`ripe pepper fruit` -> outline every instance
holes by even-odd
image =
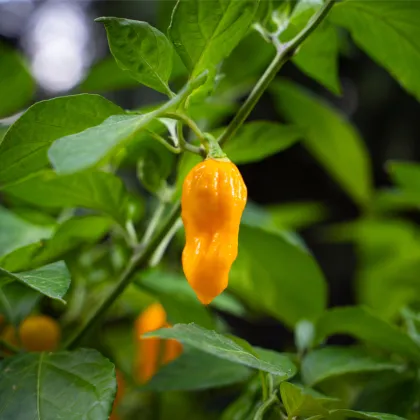
[[[49,316],[41,315],[35,315],[27,318],[22,322],[19,328],[19,334],[22,346],[28,351],[38,352],[45,351],[55,351],[58,347],[61,335],[61,330],[57,321]]]
[[[170,362],[179,356],[182,351],[182,346],[177,340],[162,340],[158,338],[144,338],[142,334],[166,327],[170,327],[166,319],[166,313],[163,307],[158,303],[154,303],[147,308],[144,312],[140,314],[135,323],[135,330],[137,347],[135,365],[135,377],[139,383],[144,383],[150,380],[158,370],[160,366]]]
[[[119,420],[120,418],[117,413],[118,407],[125,393],[125,381],[123,376],[121,372],[117,369],[116,372],[117,388],[117,392],[114,401],[112,410],[111,415],[109,420]]]
[[[11,325],[6,325],[1,335],[2,339],[16,347],[22,347],[24,350],[32,352],[53,351],[57,349],[60,340],[61,330],[58,322],[49,316],[41,315],[33,315],[25,319],[20,325],[18,331]]]
[[[183,269],[188,282],[194,290],[199,300],[204,304],[208,304],[227,287],[229,273],[238,251],[238,236],[241,217],[246,204],[247,196],[247,189],[242,177],[236,165],[226,158],[207,158],[192,169],[184,180],[182,194],[182,219],[185,227],[186,243],[182,256]]]

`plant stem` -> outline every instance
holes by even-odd
[[[144,247],[151,239],[163,215],[166,206],[166,202],[162,201],[164,200],[159,200],[159,202],[149,222],[146,230],[141,241],[141,247]]]
[[[86,333],[93,325],[109,308],[130,283],[132,276],[137,270],[147,266],[149,260],[166,236],[168,232],[176,222],[180,214],[180,201],[178,200],[173,206],[172,210],[167,219],[159,231],[134,253],[129,263],[111,292],[92,314],[85,324],[79,328],[66,344],[64,348],[73,349],[78,345]],[[233,136],[246,119],[279,70],[294,54],[303,41],[317,28],[334,4],[335,0],[327,0],[320,10],[313,17],[305,28],[291,41],[282,47],[273,60],[229,125],[219,139],[219,143],[223,144]],[[151,117],[156,118],[165,114],[178,107],[189,93],[204,83],[207,77],[206,71],[194,80],[188,83],[178,95],[174,97],[164,106],[152,113]],[[268,407],[277,399],[275,395],[271,395],[264,403],[257,412],[255,419],[261,418]],[[189,150],[192,145],[188,144],[183,137],[185,150]],[[181,121],[180,123],[178,131],[182,131]],[[260,417],[256,417],[259,412]]]
[[[241,127],[264,92],[268,87],[280,69],[287,61],[293,57],[299,47],[306,39],[319,25],[329,12],[336,0],[327,0],[317,13],[312,17],[305,28],[294,38],[286,44],[277,46],[277,51],[276,55],[271,63],[259,80],[239,110],[226,129],[221,135],[218,140],[220,144],[224,144],[228,140],[236,134],[237,130]]]
[[[75,333],[66,344],[64,348],[71,349],[77,347],[85,335],[95,323],[109,308],[130,283],[133,275],[138,270],[147,266],[148,261],[179,216],[180,212],[180,203],[178,202],[173,205],[172,210],[163,224],[161,228],[150,240],[147,244],[139,249],[133,256],[125,269],[121,275],[117,283],[105,300],[99,305],[87,321]]]
[[[19,353],[20,351],[20,349],[6,341],[7,340],[1,339],[0,340],[0,347],[2,347],[11,352],[15,354]]]
[[[253,420],[263,420],[265,412],[278,400],[276,394],[274,393],[275,394],[271,394],[269,398],[261,405],[255,414]]]
[[[173,146],[166,141],[162,136],[152,131],[148,130],[147,129],[147,133],[153,138],[163,145],[166,148],[170,151],[175,154],[178,154],[182,152],[182,149],[179,147]]]

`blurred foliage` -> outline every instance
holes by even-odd
[[[110,418],[115,420],[192,418],[196,420],[320,419],[415,420],[419,418],[420,312],[420,236],[417,224],[420,205],[420,164],[401,159],[403,144],[380,145],[381,157],[373,155],[370,141],[349,116],[352,107],[364,108],[351,98],[348,75],[341,78],[338,63],[356,60],[359,49],[392,76],[409,95],[420,98],[420,2],[342,0],[289,59],[305,76],[306,89],[297,82],[304,76],[286,67],[294,80],[276,77],[263,100],[270,104],[254,113],[222,147],[231,160],[257,180],[259,168],[278,166],[277,176],[265,177],[258,188],[280,198],[279,191],[299,185],[298,178],[315,192],[296,199],[259,204],[251,193],[240,227],[238,256],[230,273],[228,289],[208,306],[201,305],[183,275],[180,262],[184,236],[177,209],[185,175],[202,157],[185,150],[199,145],[200,130],[217,137],[224,132],[270,63],[313,19],[326,2],[319,0],[163,1],[146,4],[155,15],[156,25],[125,18],[100,18],[106,29],[111,54],[95,62],[71,95],[32,102],[43,97],[19,51],[0,42],[0,119],[0,125],[0,420]],[[11,338],[23,320],[33,313],[47,313],[60,321],[64,349],[54,353],[24,353]],[[327,258],[351,279],[355,298],[345,296],[346,307],[335,307],[329,270],[311,249],[321,242],[336,249],[345,242],[355,250],[356,272],[332,254]],[[317,193],[319,179],[287,158],[296,152],[317,163],[322,178],[352,206],[352,216],[335,214],[334,206]],[[138,383],[138,360],[147,362],[143,342],[160,344],[178,340],[182,345],[182,355],[166,364],[159,349],[155,355],[157,372],[148,383]],[[157,301],[163,306],[165,321],[140,338],[138,331],[139,315]],[[366,82],[370,95],[358,99],[374,108],[382,101],[381,83]],[[71,349],[74,333],[89,326],[81,344],[92,349]],[[112,408],[117,386],[115,368],[124,379],[124,394]],[[386,188],[377,188],[377,160],[388,181]],[[255,343],[257,334],[265,335],[272,348],[262,348]],[[112,1],[93,4],[99,10],[112,10]],[[147,258],[137,266],[132,262],[144,251]],[[283,168],[276,162],[284,162],[288,178],[278,176]],[[122,99],[127,93],[136,99],[130,104]],[[386,131],[395,120],[380,122]],[[138,12],[131,4],[127,6],[135,18]]]

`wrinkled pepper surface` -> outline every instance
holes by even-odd
[[[135,326],[136,341],[137,347],[135,365],[135,377],[139,383],[144,383],[150,380],[158,370],[160,366],[170,362],[179,356],[182,352],[182,344],[175,340],[164,340],[157,338],[143,338],[143,334],[162,328],[171,326],[167,322],[165,309],[158,303],[154,303],[147,308],[144,312],[140,314],[136,321]]]
[[[182,256],[183,269],[188,282],[194,290],[199,300],[204,304],[208,304],[227,287],[229,274],[232,265],[237,256],[238,248],[238,236],[241,217],[246,204],[247,196],[247,189],[242,177],[236,165],[226,158],[217,159],[207,158],[192,169],[185,179],[182,192],[182,217],[185,229],[186,243]]]

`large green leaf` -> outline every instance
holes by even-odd
[[[25,246],[43,239],[47,239],[51,236],[53,229],[49,226],[39,225],[33,224],[28,221],[21,218],[7,209],[0,207],[0,257],[9,253],[21,247]]]
[[[115,369],[113,364],[94,350],[81,349],[73,352],[43,353],[27,353],[5,359],[0,365],[2,379],[0,383],[0,420],[56,420],[60,418],[71,420],[91,419],[96,420],[108,420],[116,391]]]
[[[228,361],[215,356],[192,349],[186,348],[181,356],[169,364],[162,367],[144,387],[146,390],[161,391],[185,391],[198,390],[221,387],[244,381],[248,379],[253,371],[239,364]]]
[[[232,161],[238,164],[250,163],[262,160],[267,157],[286,149],[298,141],[302,136],[301,130],[294,126],[280,124],[272,122],[258,121],[245,124],[231,140],[224,146],[224,151]]]
[[[0,99],[0,118],[8,116],[20,110],[31,100],[35,90],[35,84],[20,54],[16,51],[0,42],[0,90],[1,94]]]
[[[12,273],[0,267],[0,286],[2,283],[6,284],[12,281],[17,281],[51,298],[64,302],[62,298],[67,291],[70,284],[70,274],[64,262],[60,261],[34,270],[17,273]]]
[[[420,165],[416,163],[412,162],[405,162],[391,161],[387,166],[389,170],[391,176],[394,182],[405,192],[409,193],[413,197],[418,197],[418,203],[420,206]]]
[[[410,412],[418,397],[419,387],[415,376],[413,370],[407,369],[403,372],[395,372],[389,371],[373,376],[370,381],[366,383],[362,390],[357,397],[353,405],[353,409],[373,412],[381,411],[401,416],[405,416]]]
[[[149,112],[139,115],[116,115],[107,119],[101,124],[76,134],[63,137],[55,141],[50,148],[48,154],[50,160],[57,171],[61,173],[68,173],[77,172],[103,162],[114,152],[119,148],[128,143],[143,130],[147,128],[166,112],[170,111],[177,107],[195,89],[201,86],[207,78],[207,73],[204,72],[196,78],[192,80],[172,99]]]
[[[331,91],[336,94],[340,94],[340,84],[338,74],[338,63],[339,45],[337,31],[328,21],[324,20],[304,43],[299,48],[292,60],[297,67],[306,74],[325,86]],[[282,41],[289,41],[301,31],[308,23],[310,19],[323,4],[323,0],[300,0],[296,5],[289,19],[289,24],[281,36]]]
[[[0,185],[16,181],[22,178],[48,166],[47,150],[56,139],[84,130],[100,123],[112,115],[123,113],[122,109],[99,95],[82,94],[78,95],[57,98],[39,102],[30,107],[9,129],[0,145],[0,159],[2,163],[0,169]]]
[[[168,320],[171,324],[178,323],[185,323],[194,322],[199,325],[210,329],[215,327],[214,321],[208,309],[199,302],[194,293],[184,278],[175,274],[166,272],[153,270],[142,274],[137,284],[144,290],[149,292],[158,298],[161,304],[163,305],[168,316]]]
[[[341,420],[344,418],[354,419],[373,420],[406,420],[403,418],[395,415],[384,413],[369,412],[359,411],[344,409],[338,409],[336,410],[331,410],[329,414],[329,419],[336,420],[334,419]]]
[[[75,217],[68,220],[59,225],[53,236],[49,239],[35,242],[17,249],[6,255],[0,258],[0,266],[9,271],[15,272],[33,269],[62,259],[65,254],[74,249],[86,243],[93,243],[105,235],[113,222],[107,217],[95,215],[88,215],[90,216]]]
[[[94,64],[78,88],[81,92],[105,92],[128,88],[132,88],[138,86],[137,80],[130,76],[129,72],[122,70],[116,62],[113,56],[109,56]]]
[[[420,29],[418,23],[420,16],[420,3],[415,0],[399,0],[381,1],[347,0],[337,4],[332,11],[331,18],[333,22],[348,29],[357,45],[373,58],[376,62],[386,68],[399,82],[405,89],[420,99],[420,77],[417,70],[420,66]]]
[[[118,64],[121,68],[129,72],[130,75],[141,83],[161,92],[171,95],[168,82],[172,69],[172,56],[173,52],[171,43],[162,32],[147,23],[128,19],[109,17],[103,17],[95,20],[104,23],[107,32],[110,49]]]
[[[184,323],[193,321],[204,327],[212,327],[213,321],[205,307],[199,302],[193,290],[188,283],[183,275],[154,269],[144,273],[136,280],[136,284],[153,294],[160,299],[165,295],[173,298],[172,304],[168,303],[167,308],[168,316],[171,320],[171,311],[173,316],[173,323]],[[242,304],[235,298],[225,292],[214,299],[210,306],[221,311],[241,317],[247,312]],[[187,305],[185,309],[181,309],[183,305]],[[165,299],[163,299],[163,304],[165,307]],[[178,318],[184,317],[182,321]],[[195,304],[199,304],[199,309]],[[191,319],[186,320],[187,317]]]
[[[338,38],[337,29],[325,20],[302,45],[293,60],[293,62],[300,70],[320,83],[336,94],[340,94],[341,90],[338,72],[339,39]]]
[[[272,90],[276,104],[280,112],[290,121],[303,129],[304,144],[314,156],[347,192],[356,202],[362,205],[367,205],[371,197],[371,170],[368,155],[364,144],[353,126],[341,115],[335,110],[290,82],[282,81],[273,85]]]
[[[317,339],[322,340],[331,335],[338,334],[348,334],[358,339],[372,344],[387,351],[395,353],[408,358],[420,364],[420,347],[407,335],[385,321],[375,316],[362,307],[343,307],[330,310],[324,313],[320,318],[317,323],[316,329]]]
[[[355,347],[345,347],[332,346],[314,350],[305,356],[302,363],[302,376],[306,384],[313,385],[328,379],[338,376],[357,373],[370,372],[375,372],[389,370],[401,370],[405,367],[401,364],[392,362],[388,359],[378,357],[371,355],[361,348]]]
[[[6,285],[0,287],[0,313],[6,317],[7,321],[17,327],[32,311],[41,296],[37,291],[22,284],[16,281],[4,284]]]
[[[4,192],[34,205],[47,208],[52,208],[81,207],[99,211],[110,215],[123,225],[126,219],[127,211],[128,194],[121,180],[113,174],[96,171],[88,171],[67,175],[59,176],[52,171],[43,171],[31,177],[3,189]]]
[[[272,44],[266,42],[257,31],[250,31],[250,33],[243,39],[226,59],[223,63],[221,70],[223,75],[216,89],[216,95],[220,94],[222,97],[235,99],[243,95],[252,88],[252,86],[261,75],[275,54],[275,49]],[[254,54],[252,60],[249,59],[251,51],[259,52]],[[261,1],[260,5],[269,3],[266,1]]]
[[[292,242],[287,236],[265,231],[256,227],[241,225],[239,237],[239,253],[230,273],[229,288],[237,294],[249,305],[280,320],[291,327],[301,320],[306,319],[311,320],[316,318],[322,313],[326,306],[326,286],[324,278],[314,258],[296,242]],[[262,297],[255,300],[255,296]]]
[[[281,398],[289,418],[295,417],[297,416],[307,418],[312,416],[321,415],[325,416],[328,414],[328,410],[323,406],[323,402],[328,399],[322,397],[318,397],[315,392],[303,388],[289,382],[284,382],[280,384],[280,390]]]
[[[221,60],[227,57],[244,36],[252,22],[260,0],[210,0],[203,2],[199,0],[179,0],[173,12],[169,33],[172,41],[178,53],[194,77],[206,69],[211,69],[218,65]]]
[[[175,327],[162,329],[146,334],[145,337],[159,337],[169,339],[175,339],[186,345],[190,346],[198,350],[235,363],[270,373],[277,376],[283,381],[295,375],[296,369],[292,362],[286,357],[279,354],[275,363],[272,363],[273,356],[268,357],[262,353],[257,355],[257,348],[253,354],[233,340],[214,331],[205,329],[193,324],[176,324]]]

